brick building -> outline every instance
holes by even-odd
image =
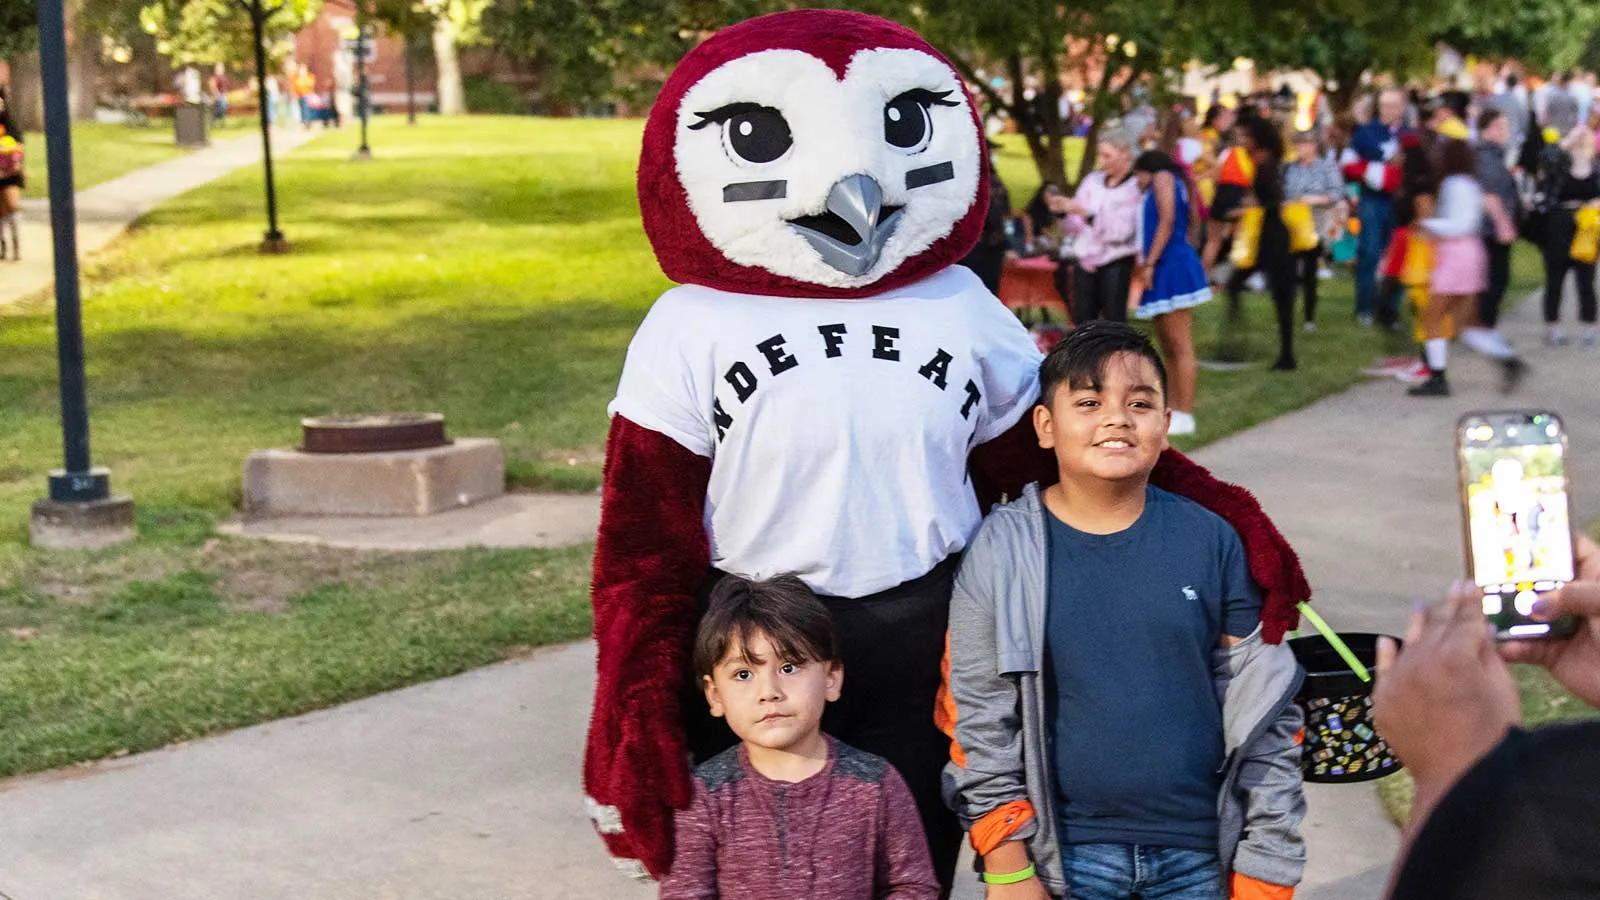
[[[345,44],[345,36],[354,33],[355,5],[351,0],[326,0],[318,18],[295,35],[293,60],[308,66],[317,81],[317,90],[325,94],[334,89],[345,76],[340,70],[345,63],[353,64],[353,53],[347,53],[344,60],[337,58]],[[370,41],[367,68],[373,103],[379,109],[403,110],[406,102],[406,89],[404,43],[398,36],[385,33],[379,27],[377,36]],[[415,53],[413,72],[418,110],[427,110],[435,101],[435,75],[429,53],[420,51]]]

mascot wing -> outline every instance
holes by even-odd
[[[688,663],[694,616],[694,594],[709,568],[709,545],[702,518],[711,463],[672,439],[618,416],[613,418],[607,445],[601,518],[593,574],[594,631],[598,654],[597,684],[584,762],[584,785],[592,819],[618,863],[638,875],[665,876],[673,854],[673,809],[689,803],[690,772],[678,701]]]

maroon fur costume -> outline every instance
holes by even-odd
[[[663,434],[616,415],[608,438],[602,510],[592,585],[598,660],[597,685],[585,756],[584,783],[591,816],[618,864],[660,877],[670,869],[673,851],[673,811],[690,801],[689,764],[679,705],[696,618],[695,594],[712,564],[705,509],[713,462]],[[961,259],[977,240],[988,205],[987,154],[980,145],[973,150],[981,161],[976,195],[966,213],[945,235],[869,285],[841,288],[803,281],[730,261],[701,231],[674,162],[676,118],[686,90],[724,63],[760,50],[795,49],[816,56],[840,76],[854,54],[864,48],[912,49],[938,56],[916,33],[884,20],[849,12],[805,10],[758,18],[721,31],[687,55],[674,72],[653,108],[645,132],[637,183],[645,227],[664,273],[674,280],[736,293],[795,298],[797,304],[812,298],[863,298],[925,279]],[[1294,553],[1247,492],[1216,480],[1178,453],[1167,452],[1152,478],[1153,484],[1198,501],[1233,524],[1246,546],[1252,574],[1263,589],[1265,638],[1276,643],[1298,618],[1294,606],[1310,594]],[[1001,495],[1016,496],[1027,482],[1055,480],[1055,459],[1040,448],[1026,414],[1013,429],[973,451],[969,464],[984,508]]]

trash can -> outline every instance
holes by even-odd
[[[202,103],[181,103],[176,106],[174,111],[176,138],[176,144],[180,147],[203,147],[208,145],[208,108]]]

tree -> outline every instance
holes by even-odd
[[[251,0],[156,0],[140,8],[139,17],[144,30],[157,38],[158,50],[176,65],[213,63],[242,64],[255,59]],[[261,24],[270,57],[281,57],[289,49],[286,41],[291,35],[315,20],[321,9],[321,0],[273,0],[259,7],[264,17]]]
[[[391,33],[401,37],[405,50],[405,68],[408,120],[408,124],[415,124],[415,86],[413,72],[415,50],[424,37],[430,36],[434,29],[435,11],[422,0],[375,0],[372,4],[372,18],[383,25]]]
[[[9,59],[12,76],[11,95],[18,126],[26,132],[43,131],[43,107],[42,86],[37,55],[37,18],[33,0],[0,0],[0,58]],[[97,104],[97,87],[101,48],[99,37],[102,21],[101,9],[115,7],[120,0],[65,0],[63,11],[68,30],[69,106],[73,121],[92,120]]]
[[[1591,36],[1600,28],[1600,10],[1592,4],[1574,4],[1561,0],[1521,0],[1517,3],[1503,3],[1492,0],[1470,0],[1458,7],[1448,7],[1431,35],[1463,53],[1492,58],[1515,57],[1541,70],[1567,68],[1579,63]]]
[[[16,125],[26,133],[43,131],[42,91],[37,50],[37,26],[36,9],[33,0],[0,0],[0,57],[8,61],[11,81],[8,93],[12,116]]]
[[[34,49],[37,43],[37,25],[36,8],[33,0],[0,0],[0,59],[10,59]]]
[[[483,35],[503,52],[531,64],[540,74],[540,90],[546,105],[577,105],[618,100],[637,105],[650,103],[671,66],[703,36],[723,26],[782,6],[768,0],[497,0],[483,13]]]
[[[1433,61],[1433,25],[1446,15],[1450,0],[1328,0],[1322,3],[1284,10],[1269,8],[1258,10],[1258,27],[1247,29],[1206,55],[1220,60],[1226,51],[1249,58],[1265,69],[1305,69],[1317,73],[1331,88],[1333,108],[1343,110],[1351,106],[1365,72],[1388,72],[1404,76],[1418,70]]]
[[[459,115],[466,112],[465,93],[459,62],[458,48],[480,42],[483,36],[480,24],[483,15],[491,0],[420,0],[432,24],[432,46],[436,67],[436,93],[439,113],[445,115]]]

